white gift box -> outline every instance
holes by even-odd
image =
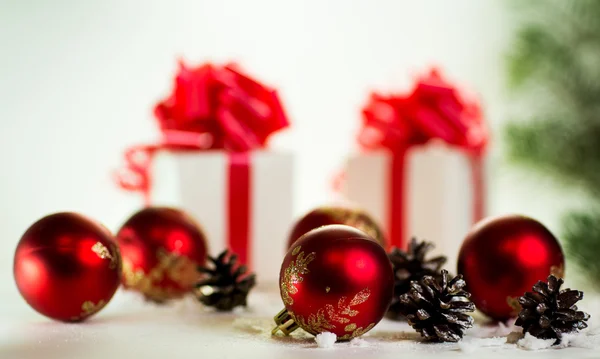
[[[169,152],[163,151],[157,155],[153,164],[151,201],[155,205],[170,205],[183,209],[197,220],[204,230],[210,255],[215,256],[228,247],[228,225],[234,225],[240,218],[230,218],[228,206],[229,200],[228,193],[230,180],[229,175],[229,156],[227,152],[221,151],[187,152]],[[252,151],[250,155],[250,184],[249,188],[250,202],[248,208],[249,218],[248,245],[251,270],[257,274],[257,282],[263,284],[277,282],[281,263],[287,249],[287,237],[293,221],[293,155],[264,151]]]
[[[446,266],[450,271],[454,271],[460,246],[474,220],[475,200],[476,195],[469,156],[462,152],[443,146],[433,145],[412,149],[406,153],[404,168],[404,235],[402,239],[405,245],[414,236],[421,240],[426,240],[434,243],[436,247],[432,254],[443,254],[449,258]],[[347,198],[370,213],[385,228],[388,222],[391,180],[392,158],[390,152],[380,151],[352,156],[347,162],[343,192]],[[385,229],[389,236],[389,228]]]

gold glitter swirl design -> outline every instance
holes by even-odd
[[[81,308],[81,312],[79,316],[70,317],[72,321],[78,321],[82,320],[91,315],[97,312],[103,308],[106,304],[105,300],[101,300],[96,304],[91,301],[86,301],[82,304]]]
[[[299,291],[294,285],[303,281],[302,275],[304,275],[310,272],[307,267],[309,263],[313,261],[316,256],[315,251],[306,256],[303,251],[301,253],[301,246],[296,246],[292,252],[292,256],[297,256],[295,260],[292,260],[287,268],[285,269],[284,274],[281,280],[281,294],[283,302],[288,306],[293,304],[295,302],[291,296]]]
[[[352,332],[357,329],[357,325],[354,323],[347,325],[344,330],[347,332]]]
[[[326,331],[336,328],[325,316],[325,312],[323,308],[320,308],[316,313],[309,316],[308,321],[302,316],[296,315],[292,312],[289,313],[297,324],[306,331],[314,335],[320,334],[318,333]]]
[[[347,326],[345,330],[347,332],[352,332],[340,337],[339,340],[349,340],[353,338],[362,336],[363,335],[367,332],[371,330],[375,325],[375,323],[371,323],[365,328],[356,328],[356,326]]]
[[[304,330],[314,335],[325,331],[329,331],[336,328],[336,325],[345,325],[344,330],[348,333],[337,339],[342,340],[347,340],[362,335],[370,330],[374,327],[375,323],[371,323],[367,328],[358,327],[356,323],[352,323],[352,318],[357,316],[360,312],[355,307],[366,302],[369,298],[371,294],[370,290],[366,288],[357,293],[349,302],[346,296],[340,298],[336,306],[328,304],[323,308],[319,309],[316,313],[309,315],[308,319],[290,312],[295,322],[299,324]]]
[[[196,270],[196,264],[187,257],[168,252],[162,248],[157,251],[158,264],[151,270],[147,273],[141,269],[134,269],[133,264],[127,260],[123,260],[123,279],[125,286],[139,291],[146,295],[148,298],[157,302],[164,302],[165,300],[182,296],[181,290],[175,288],[163,287],[160,285],[163,279],[167,278],[183,288],[191,287],[195,283],[198,278],[198,274]]]
[[[146,280],[147,276],[145,275],[144,271],[140,269],[134,270],[133,265],[129,260],[125,259],[123,261],[123,281],[126,287],[135,288],[139,288],[142,282]]]
[[[158,253],[159,263],[165,263],[162,265],[165,269],[165,274],[167,278],[184,288],[192,287],[197,282],[199,275],[197,269],[197,264],[195,263],[186,256],[182,256],[177,254],[169,253],[163,250],[159,250]]]
[[[297,246],[297,247],[293,249],[292,254],[293,256],[297,255],[300,251],[301,250],[301,246]]]
[[[87,301],[83,303],[81,308],[82,310],[82,316],[88,316],[97,312],[104,307],[106,303],[105,302],[104,300],[100,300],[97,304],[95,304],[91,301]]]
[[[92,251],[98,255],[101,259],[108,259],[110,260],[109,269],[115,269],[119,263],[119,259],[118,255],[112,255],[110,250],[104,245],[100,242],[96,242],[92,247]],[[114,252],[118,254],[118,252],[114,249],[116,248],[112,248]]]

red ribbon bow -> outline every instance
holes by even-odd
[[[406,95],[383,96],[378,94],[372,94],[369,102],[363,111],[362,127],[358,136],[358,142],[363,150],[387,149],[393,153],[389,180],[390,196],[387,223],[388,235],[392,246],[401,247],[405,244],[404,225],[405,167],[406,151],[415,146],[423,145],[437,140],[467,152],[471,161],[474,195],[474,222],[483,217],[484,208],[483,191],[482,155],[488,142],[488,134],[479,104],[474,101],[468,101],[462,98],[457,89],[443,79],[438,70],[432,69],[428,75],[419,78],[411,92]]]
[[[209,64],[195,68],[189,68],[180,63],[180,70],[175,80],[175,88],[171,96],[157,105],[154,111],[161,129],[168,138],[172,131],[203,134],[209,139],[204,145],[211,149],[222,149],[239,152],[264,147],[269,135],[288,126],[289,124],[275,91],[266,87],[238,71],[234,65],[218,66]]]
[[[220,66],[208,64],[191,69],[181,62],[179,72],[176,76],[173,93],[166,99],[157,104],[154,111],[162,133],[162,141],[157,144],[133,146],[125,152],[126,167],[117,175],[117,181],[120,187],[132,191],[139,191],[144,194],[146,203],[150,201],[149,194],[151,185],[149,169],[154,155],[158,150],[200,150],[221,149],[233,152],[242,152],[264,147],[269,136],[273,133],[287,127],[289,123],[275,90],[269,88],[240,72],[235,65]]]
[[[412,91],[407,95],[399,95],[385,96],[373,94],[369,102],[363,111],[363,125],[358,138],[359,143],[364,150],[384,148],[394,151],[403,150],[411,146],[424,144],[432,140],[439,139],[450,145],[455,146],[476,153],[483,151],[488,141],[488,136],[479,104],[475,102],[467,102],[459,96],[458,90],[444,80],[437,69],[432,69],[428,75],[419,79]]]

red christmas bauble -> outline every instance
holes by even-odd
[[[477,224],[467,236],[460,250],[458,262],[458,273],[463,275],[472,300],[481,312],[496,320],[506,320],[516,316],[515,310],[509,303],[531,289],[538,280],[545,280],[551,272],[561,276],[564,269],[564,256],[560,245],[552,233],[536,220],[518,215],[510,215],[486,219]]]
[[[352,227],[341,225],[329,225],[312,230],[299,239],[285,256],[280,273],[280,293],[286,308],[276,320],[280,327],[276,328],[284,330],[284,324],[292,321],[306,331],[314,335],[327,331],[336,334],[339,340],[348,340],[361,335],[372,329],[384,316],[392,299],[394,278],[391,264],[384,249],[364,233]]]
[[[299,219],[293,228],[288,241],[288,248],[292,246],[300,237],[311,230],[325,225],[338,224],[347,225],[358,229],[370,236],[383,246],[385,246],[385,240],[382,232],[379,226],[369,214],[362,210],[353,208],[327,206],[323,206],[315,209],[309,212]]]
[[[14,259],[14,275],[18,290],[30,306],[43,315],[60,321],[82,321],[102,309],[112,298],[120,283],[121,261],[119,250],[109,231],[100,224],[75,213],[57,213],[42,218],[28,228],[18,243]]]
[[[123,285],[127,288],[139,291],[152,301],[161,302],[180,297],[190,291],[199,278],[197,267],[205,264],[207,253],[206,240],[202,231],[192,218],[180,210],[162,207],[149,207],[141,210],[128,219],[117,233],[117,241],[120,247],[123,259]]]

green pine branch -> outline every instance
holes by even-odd
[[[564,245],[567,256],[572,259],[572,263],[574,263],[580,273],[583,273],[587,280],[594,285],[596,290],[600,290],[600,281],[598,277],[600,274],[600,262],[597,257],[600,252],[600,210],[596,209],[588,213],[578,212],[572,213],[566,216],[563,221],[564,233]]]
[[[570,259],[584,270],[591,282],[600,288],[600,261],[595,260],[600,254],[600,20],[600,0],[532,0],[515,3],[515,12],[522,20],[507,62],[508,82],[518,103],[526,106],[531,117],[518,122],[514,121],[505,127],[509,159],[525,168],[537,170],[539,174],[553,178],[567,188],[579,189],[588,194],[592,209],[587,213],[573,213],[565,215],[563,242]]]

